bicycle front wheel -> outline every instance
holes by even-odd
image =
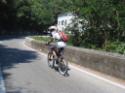
[[[63,75],[67,74],[68,68],[68,62],[63,59],[64,60],[62,60],[57,64],[59,65],[58,68],[59,73]]]
[[[48,65],[49,67],[54,68],[54,55],[52,53],[48,53]]]

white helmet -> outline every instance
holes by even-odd
[[[55,26],[51,26],[50,25],[49,30],[56,30],[59,29]]]

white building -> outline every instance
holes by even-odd
[[[57,27],[61,29],[60,30],[64,31],[67,26],[71,27],[75,26],[72,24],[77,23],[78,25],[74,28],[79,29],[77,30],[81,32],[85,30],[86,30],[86,29],[88,22],[88,21],[83,18],[83,19],[78,18],[78,16],[72,13],[64,13],[66,14],[61,14],[58,16],[57,23]],[[78,20],[74,20],[74,21],[72,20],[76,18]],[[73,21],[73,22],[72,23],[72,21]],[[81,24],[81,22],[82,22],[82,23]],[[70,31],[69,30],[69,32],[70,32]]]
[[[66,14],[61,14],[58,16],[57,23],[58,28],[61,28],[59,29],[64,30],[68,25],[72,24],[72,20],[76,17],[71,13],[64,13]]]

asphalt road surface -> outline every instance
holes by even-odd
[[[0,42],[0,60],[2,72],[5,84],[6,92],[9,93],[125,93],[125,89],[119,87],[104,81],[91,76],[87,74],[72,68],[71,69],[69,72],[69,76],[65,77],[59,74],[58,71],[52,69],[48,67],[47,62],[46,56],[43,52],[43,54],[31,49],[24,45],[24,38],[8,38],[4,39],[1,39]]]

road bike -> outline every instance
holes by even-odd
[[[56,52],[53,50],[54,51],[49,51],[48,54],[48,59],[47,57],[48,61],[48,66],[52,68],[57,68],[57,70],[58,70],[60,74],[64,75],[64,76],[68,74],[69,67],[68,66],[68,62],[64,59],[63,55],[64,51],[64,48],[59,48],[58,51],[59,55],[57,56]]]

